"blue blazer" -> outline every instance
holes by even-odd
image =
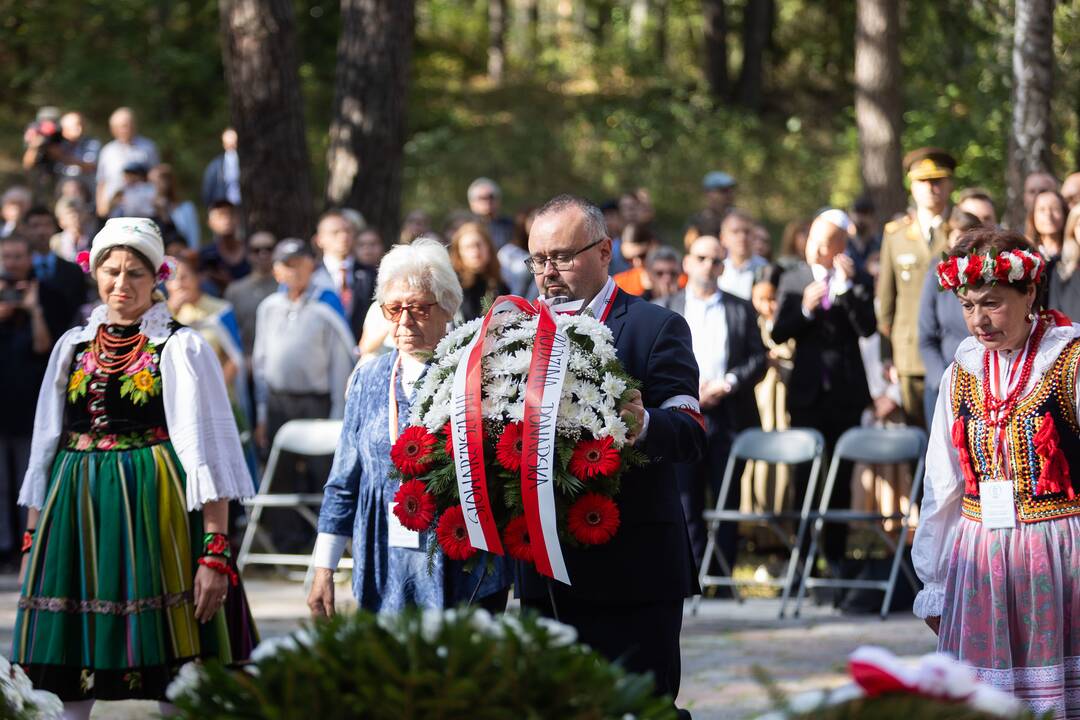
[[[706,439],[704,427],[690,415],[680,410],[659,408],[664,401],[679,395],[698,397],[698,370],[688,325],[680,315],[619,290],[606,323],[612,331],[617,356],[629,374],[642,382],[642,396],[650,419],[645,439],[637,446],[651,459],[647,465],[624,474],[617,501],[622,525],[610,543],[578,550],[564,544],[563,550],[572,586],[551,580],[556,599],[566,595],[597,605],[636,605],[687,597],[699,591],[674,469],[675,463],[699,461],[704,451]],[[530,568],[521,567],[521,595],[523,599],[547,600],[547,580]]]
[[[918,336],[919,350],[926,370],[925,381],[927,390],[936,392],[946,367],[953,361],[957,347],[969,334],[960,303],[952,292],[939,291],[935,267],[928,272],[921,295],[918,322]]]

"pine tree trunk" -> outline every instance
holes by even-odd
[[[341,0],[342,29],[338,47],[334,115],[330,125],[329,168],[326,198],[330,205],[357,208],[389,243],[396,239],[399,225],[406,125],[406,101],[414,35],[415,11],[414,0]]]
[[[662,65],[666,64],[668,51],[667,33],[668,25],[669,4],[668,0],[653,0],[655,12],[655,21],[653,31],[653,46],[658,63]]]
[[[883,221],[904,210],[906,203],[901,157],[902,103],[899,40],[900,27],[899,0],[858,0],[856,10],[855,65],[855,107],[864,187],[874,203],[878,219]]]
[[[705,74],[713,95],[718,99],[727,99],[730,88],[727,42],[727,24],[725,0],[702,0],[702,7],[704,18]]]
[[[744,11],[742,36],[743,40],[743,60],[736,91],[736,100],[743,106],[756,111],[761,109],[764,92],[765,55],[771,43],[775,12],[775,0],[756,0],[748,3]]]
[[[1013,78],[1011,131],[1009,141],[1009,159],[1006,176],[1007,186],[1007,202],[1006,215],[1008,227],[1023,230],[1025,219],[1023,192],[1024,180],[1028,175],[1038,172],[1051,172],[1051,154],[1052,132],[1050,124],[1050,110],[1053,87],[1053,24],[1054,0],[1016,0],[1014,38],[1012,57]]]
[[[229,92],[232,122],[239,136],[240,179],[243,208],[247,229],[270,230],[278,237],[308,237],[313,229],[313,212],[309,161],[298,73],[293,8],[291,0],[221,0],[220,21],[224,67]]]
[[[488,0],[488,22],[489,36],[488,59],[488,75],[490,80],[497,84],[502,82],[504,75],[506,63],[506,34],[508,22],[508,15],[507,0]]]

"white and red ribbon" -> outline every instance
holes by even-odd
[[[570,339],[556,324],[553,311],[542,302],[537,309],[539,313],[537,332],[527,379],[522,434],[521,488],[527,526],[537,572],[571,585],[559,541],[555,501],[556,429],[557,416],[570,352]]]
[[[475,548],[502,555],[503,549],[491,509],[483,451],[482,404],[482,360],[484,343],[491,320],[501,312],[520,312],[539,317],[528,374],[524,406],[521,475],[521,491],[528,530],[538,572],[570,585],[559,539],[555,496],[556,438],[556,420],[569,358],[569,337],[555,325],[555,311],[543,302],[531,303],[517,296],[501,296],[493,303],[477,332],[464,350],[464,357],[455,372],[451,398],[451,433],[458,487],[470,543]]]

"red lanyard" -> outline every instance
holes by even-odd
[[[1024,374],[1018,372],[1024,365],[1030,353],[1038,349],[1031,346],[1034,336],[1039,334],[1037,328],[1033,328],[1033,333],[1025,344],[1023,351],[1012,360],[1009,366],[1004,390],[1002,390],[1000,380],[1001,371],[999,359],[999,351],[994,351],[992,359],[992,376],[986,379],[986,389],[997,402],[998,406],[993,412],[993,417],[986,418],[998,422],[994,435],[995,442],[994,457],[1000,474],[1004,477],[1007,466],[1006,459],[1007,447],[1006,418],[1000,417],[1002,413],[1009,413],[1013,405],[1008,403],[1003,406],[999,403],[1005,403],[1014,392],[1019,393],[1025,388],[1013,387],[1019,378],[1023,378]]]

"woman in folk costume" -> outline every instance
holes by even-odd
[[[941,287],[956,293],[972,336],[961,343],[943,377],[934,416],[926,463],[925,493],[913,549],[914,565],[924,584],[913,609],[938,635],[939,649],[973,665],[982,680],[1024,698],[1038,712],[1053,711],[1057,718],[1080,718],[1080,624],[1073,621],[1080,616],[1080,499],[1074,486],[1080,474],[1080,426],[1078,422],[1078,365],[1080,361],[1080,327],[1059,313],[1041,311],[1038,303],[1046,262],[1018,233],[977,227],[964,233],[937,270]]]
[[[30,509],[24,546],[23,581],[15,629],[13,660],[22,665],[35,685],[58,694],[65,703],[65,718],[88,718],[94,699],[165,699],[165,689],[181,665],[194,659],[215,657],[227,663],[246,659],[257,638],[243,591],[238,585],[226,537],[228,500],[254,494],[216,355],[197,333],[175,323],[155,286],[168,274],[160,232],[154,222],[139,218],[114,218],[94,238],[86,265],[92,270],[103,304],[94,310],[86,325],[69,330],[55,346],[39,397],[29,467],[18,501]]]

